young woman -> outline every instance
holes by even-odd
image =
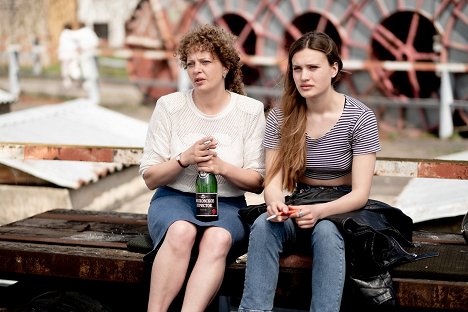
[[[186,70],[193,86],[191,90],[165,95],[158,100],[150,122],[140,170],[148,189],[157,189],[151,201],[148,214],[148,224],[156,255],[152,267],[148,311],[166,311],[186,281],[181,311],[204,311],[217,292],[221,284],[228,255],[237,256],[236,251],[247,247],[249,228],[239,218],[238,209],[246,205],[244,191],[259,193],[263,190],[264,158],[262,143],[265,125],[264,104],[244,95],[240,65],[240,58],[234,46],[235,37],[217,26],[202,26],[188,33],[183,37],[177,50],[177,55],[182,65]],[[195,218],[195,183],[198,171],[215,173],[218,181],[219,217],[217,221],[200,221]]]
[[[380,149],[377,121],[372,111],[362,103],[351,97],[337,92],[333,86],[339,80],[343,65],[336,46],[332,39],[324,33],[310,31],[292,44],[289,51],[287,71],[284,80],[284,91],[279,108],[272,109],[268,116],[263,145],[266,149],[266,176],[264,193],[267,212],[259,217],[252,226],[249,244],[244,292],[238,311],[272,311],[279,270],[279,255],[283,250],[284,242],[305,237],[313,256],[311,310],[316,312],[339,311],[344,287],[346,268],[344,239],[334,223],[323,218],[333,215],[354,211],[363,207],[368,201],[377,153]],[[311,205],[287,206],[284,201],[283,190],[299,192],[317,189],[319,194],[321,190],[330,188],[341,191],[345,195],[332,201]]]

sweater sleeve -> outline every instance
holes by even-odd
[[[264,162],[264,149],[262,143],[264,135],[265,127],[265,116],[263,110],[263,104],[259,103],[262,105],[258,105],[257,113],[253,115],[248,132],[245,139],[244,158],[244,168],[248,169],[252,169],[259,172],[263,177],[265,173]]]
[[[149,123],[143,155],[140,161],[140,167],[139,172],[142,177],[146,170],[153,165],[169,160],[170,156],[170,137],[171,133],[170,129],[171,125],[169,113],[165,108],[164,99],[162,96],[157,102]]]

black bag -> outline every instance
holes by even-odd
[[[338,190],[334,188],[311,188],[308,190],[301,190],[297,191],[290,195],[285,196],[285,203],[288,205],[292,205],[315,204],[328,202],[336,199],[346,194],[346,192]],[[264,202],[263,204],[250,205],[243,207],[239,209],[238,214],[242,220],[249,224],[253,224],[256,219],[262,214],[267,211],[267,206]]]
[[[256,219],[262,214],[267,211],[267,207],[265,203],[262,204],[252,205],[250,205],[246,206],[239,209],[238,214],[242,220],[248,224],[253,224]]]

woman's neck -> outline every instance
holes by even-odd
[[[202,92],[194,90],[192,95],[194,103],[200,111],[208,115],[213,115],[217,114],[223,110],[228,104],[230,100],[230,93],[224,89],[220,89],[215,91],[207,92]]]
[[[341,111],[343,107],[342,103],[344,100],[343,95],[339,93],[332,89],[330,91],[313,98],[307,98],[306,100],[307,106],[307,110],[308,114],[323,114],[337,111]]]

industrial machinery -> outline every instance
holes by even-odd
[[[281,78],[286,64],[287,50],[291,42],[307,31],[318,30],[326,32],[338,43],[344,63],[344,68],[348,73],[338,86],[339,90],[364,100],[366,104],[376,107],[381,119],[392,118],[398,126],[411,125],[431,132],[439,127],[438,109],[440,104],[441,74],[448,73],[450,90],[454,100],[453,119],[456,124],[463,126],[468,125],[468,88],[464,87],[468,84],[468,0],[387,0],[315,0],[246,0],[216,1],[212,0],[184,1],[183,12],[175,23],[169,23],[165,8],[158,0],[141,0],[127,26],[127,46],[134,51],[133,57],[129,59],[128,68],[133,79],[156,79],[157,84],[143,84],[145,94],[154,98],[175,89],[174,82],[179,76],[179,68],[173,56],[173,50],[180,36],[196,24],[218,24],[236,34],[244,65],[244,81],[247,87],[256,88],[255,96],[260,97],[267,105],[276,99],[271,90],[281,88]]]

